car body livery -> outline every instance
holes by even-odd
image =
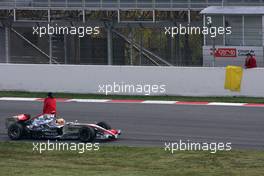
[[[20,114],[6,119],[6,127],[8,131],[8,135],[10,139],[15,140],[24,138],[35,139],[77,139],[83,142],[91,142],[97,139],[117,139],[120,134],[121,134],[121,130],[113,129],[108,124],[104,122],[100,122],[96,124],[74,122],[66,122],[62,119],[63,123],[59,123],[53,114],[43,114],[36,117],[32,118],[27,114]]]

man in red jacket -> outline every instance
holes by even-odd
[[[247,57],[245,61],[245,68],[249,69],[250,68],[256,68],[257,66],[256,62],[256,58],[250,53],[249,54],[248,52]]]
[[[48,94],[47,98],[44,99],[43,114],[56,114],[56,99],[54,98],[52,93],[51,92],[49,93]]]

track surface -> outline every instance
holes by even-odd
[[[62,117],[67,121],[74,121],[94,123],[94,122],[105,121],[109,123],[114,127],[122,129],[123,133],[120,139],[110,144],[134,146],[157,146],[164,147],[164,142],[179,142],[179,140],[198,142],[232,142],[232,148],[264,149],[264,109],[255,107],[206,106],[176,105],[140,104],[124,103],[70,103],[58,103],[57,108],[60,117]],[[5,118],[11,116],[21,113],[28,113],[34,115],[41,113],[42,106],[42,102],[32,102],[0,101],[0,140],[4,141],[9,140],[6,134],[6,130],[4,126]]]

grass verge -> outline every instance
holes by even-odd
[[[83,94],[63,93],[54,93],[55,97],[64,98],[86,99],[128,99],[149,100],[161,100],[182,101],[196,101],[217,102],[223,102],[244,103],[264,103],[264,98],[248,97],[218,97],[193,97],[173,96],[133,96],[113,95],[109,95],[87,94]],[[47,92],[28,92],[0,91],[0,97],[34,97],[39,98],[46,97]]]
[[[41,154],[32,150],[33,146],[30,142],[0,142],[0,175],[13,175],[26,176],[30,175],[41,176],[63,176],[67,175],[76,176],[84,175],[103,176],[114,176],[118,175],[135,176],[176,176],[174,175],[187,176],[191,175],[200,176],[220,176],[224,175],[233,176],[256,176],[263,175],[264,171],[264,151],[241,151],[219,152],[215,154],[211,154],[208,152],[178,152],[172,155],[159,148],[129,147],[123,147],[101,146],[99,151],[86,152],[82,155],[75,151],[47,151]]]

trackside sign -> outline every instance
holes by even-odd
[[[222,46],[219,45],[215,46],[215,52],[213,52],[212,46],[203,46],[203,66],[206,67],[216,66],[220,67],[224,67],[228,65],[243,66],[244,66],[246,57],[246,54],[251,53],[255,55],[257,62],[258,67],[263,67],[264,65],[264,58],[263,53],[264,49],[261,45],[261,47],[255,46]]]
[[[237,56],[237,49],[235,48],[220,48],[216,49],[215,53],[215,57],[219,57],[232,58],[236,58]]]

